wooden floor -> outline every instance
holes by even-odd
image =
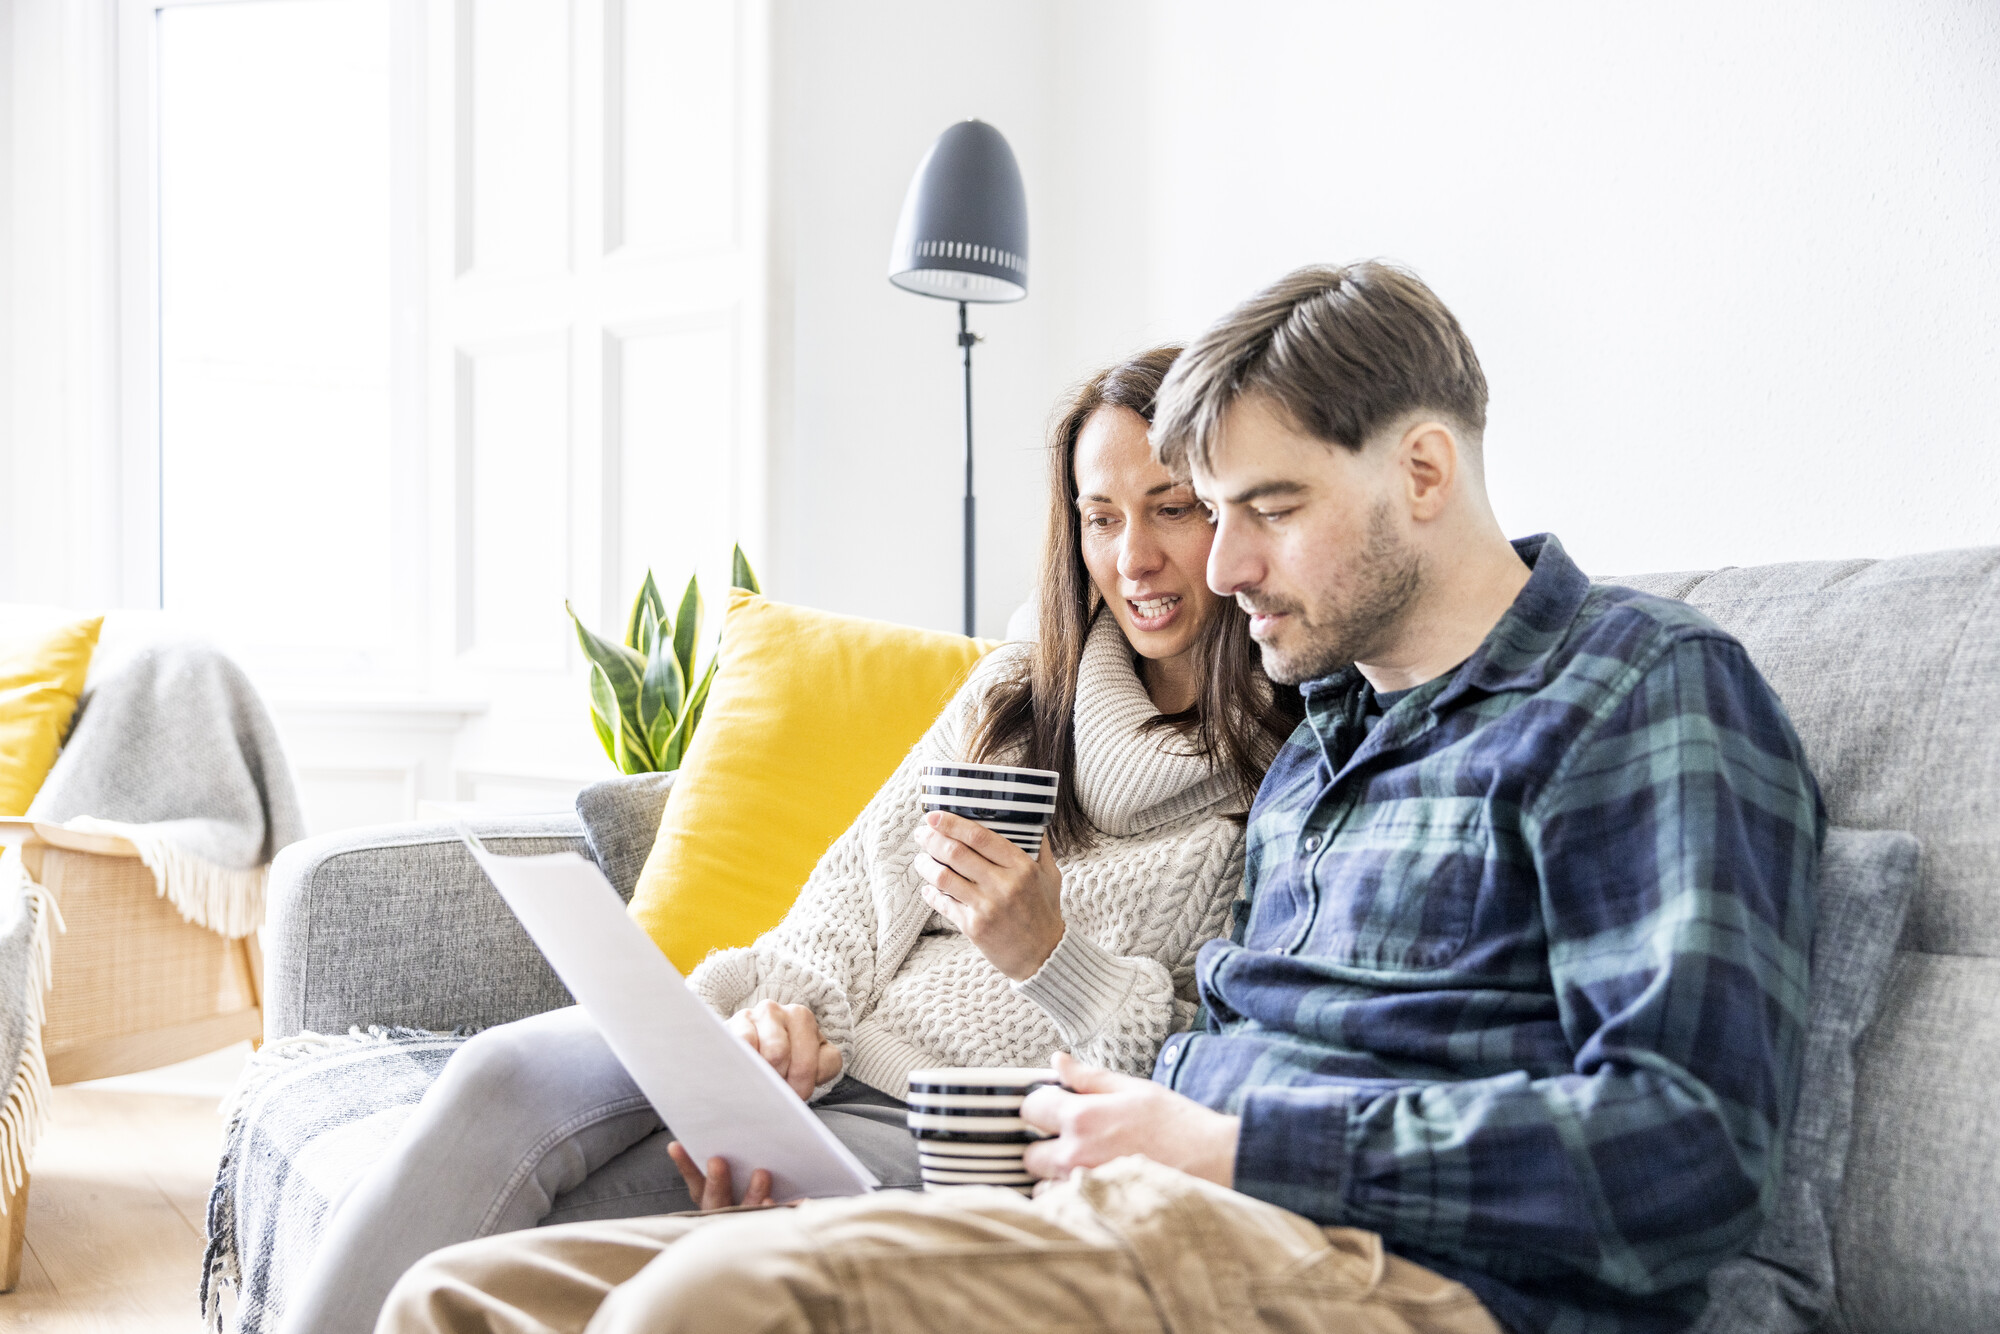
[[[196,1294],[205,1242],[205,1204],[222,1143],[217,1094],[184,1082],[138,1079],[55,1088],[51,1121],[33,1160],[22,1280],[13,1292],[0,1295],[0,1331],[45,1334],[195,1334],[202,1329]]]

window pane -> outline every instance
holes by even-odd
[[[206,620],[265,665],[295,664],[318,672],[365,669],[390,647],[393,628],[391,387],[390,0],[257,0],[164,9],[158,15],[163,589],[167,608]]]

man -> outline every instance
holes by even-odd
[[[1031,1203],[996,1190],[815,1202],[793,1210],[542,1229],[441,1251],[405,1277],[383,1318],[387,1330],[595,1330],[1322,1330],[1393,1334],[1682,1330],[1702,1308],[1706,1271],[1748,1242],[1773,1194],[1803,1046],[1813,881],[1824,816],[1794,732],[1739,644],[1684,605],[1586,581],[1552,536],[1508,543],[1487,504],[1481,459],[1487,384],[1459,323],[1415,276],[1374,263],[1295,272],[1226,317],[1185,352],[1162,392],[1153,438],[1163,462],[1188,469],[1217,526],[1207,581],[1248,608],[1269,675],[1302,685],[1307,717],[1272,766],[1249,817],[1244,898],[1233,939],[1206,945],[1197,966],[1204,1021],[1165,1044],[1149,1082],[1055,1058],[1068,1090],[1038,1091],[1023,1114],[1055,1136],[1030,1148],[1029,1169],[1049,1179]],[[983,835],[967,825],[927,845],[945,865]]]

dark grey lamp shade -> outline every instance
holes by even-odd
[[[1027,218],[1022,177],[1009,144],[997,129],[976,119],[956,123],[941,134],[919,166],[904,202],[891,255],[889,278],[897,286],[923,295],[963,302],[999,303],[1019,300],[1027,294]]]

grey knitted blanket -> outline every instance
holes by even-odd
[[[158,881],[161,893],[189,920],[229,937],[245,935],[262,924],[266,869],[278,850],[306,834],[293,780],[274,727],[254,687],[236,664],[218,650],[197,640],[156,642],[138,650],[83,696],[67,742],[27,813],[31,818],[124,837],[134,844]]]
[[[282,1326],[284,1295],[295,1287],[311,1260],[334,1201],[386,1150],[451,1055],[472,1032],[441,1033],[372,1027],[340,1037],[304,1034],[267,1045],[254,1057],[224,1111],[228,1120],[223,1152],[208,1207],[208,1242],[200,1293],[203,1321],[222,1328],[221,1296],[225,1285],[236,1292],[232,1334],[272,1334]]]

